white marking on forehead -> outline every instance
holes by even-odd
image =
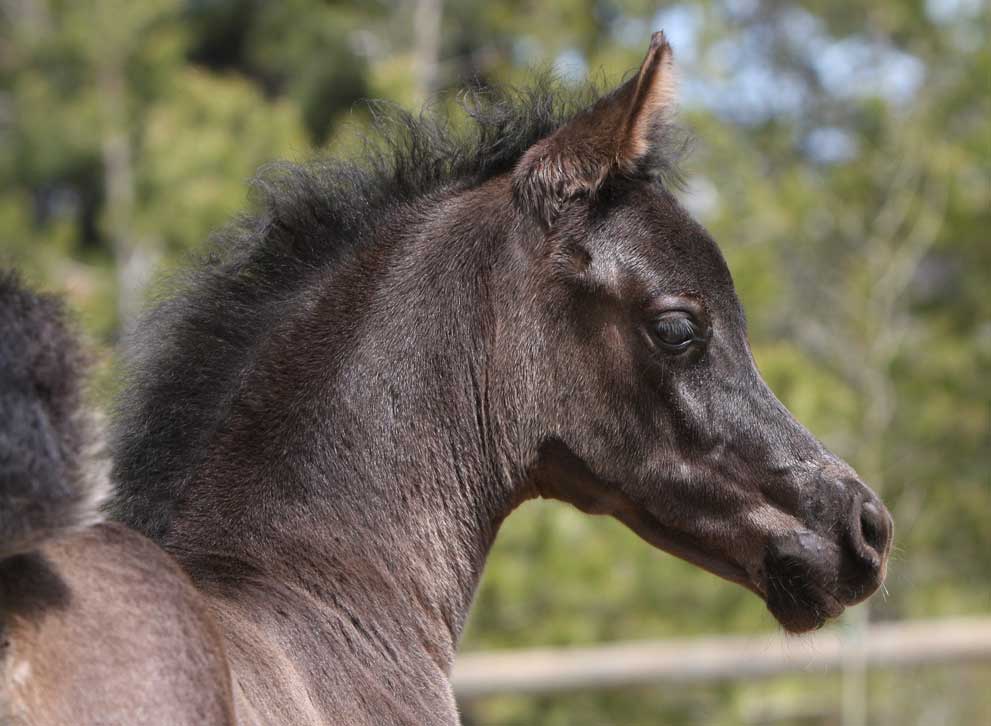
[[[678,478],[683,481],[692,481],[696,472],[694,466],[687,462],[683,461],[677,461],[674,466],[675,473]]]
[[[623,260],[611,250],[608,252],[598,252],[592,256],[592,269],[597,279],[611,289],[615,290],[619,290],[621,285],[622,279]]]

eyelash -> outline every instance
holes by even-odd
[[[698,344],[706,342],[707,337],[703,333],[700,325],[691,314],[686,311],[667,311],[653,321],[652,336],[657,344],[666,352],[673,354],[679,354],[688,350]]]

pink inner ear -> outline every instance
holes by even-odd
[[[650,152],[651,130],[668,115],[674,106],[676,94],[676,75],[673,64],[673,52],[662,31],[652,35],[652,42],[635,81],[635,91],[630,107],[618,161],[627,168]]]

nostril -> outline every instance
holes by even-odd
[[[861,533],[864,543],[880,554],[884,554],[887,544],[887,529],[884,523],[884,515],[878,506],[872,502],[867,502],[862,505],[860,519]]]
[[[839,573],[840,592],[845,603],[850,604],[862,601],[878,588],[886,575],[887,561],[892,542],[894,523],[888,511],[873,492],[859,480],[854,479],[844,482],[850,495],[846,505],[850,507],[845,523],[844,554]]]

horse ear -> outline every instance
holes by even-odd
[[[632,173],[640,161],[649,155],[654,145],[655,132],[662,126],[674,102],[674,73],[671,48],[662,31],[653,34],[648,52],[637,74],[613,92],[580,113],[550,136],[535,144],[524,154],[513,173],[513,192],[518,205],[535,215],[548,227],[552,224],[562,204],[571,198],[581,195],[593,195],[611,173]]]

